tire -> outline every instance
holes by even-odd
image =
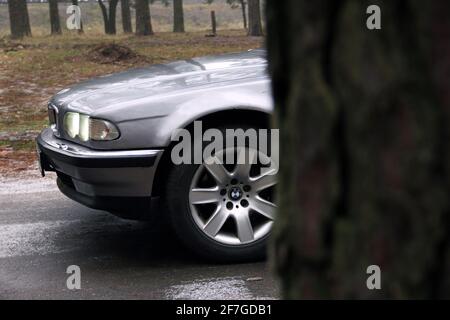
[[[182,243],[189,249],[198,255],[210,261],[221,262],[245,262],[261,260],[266,257],[267,241],[269,237],[273,219],[266,218],[266,215],[259,217],[259,213],[252,209],[253,200],[259,203],[260,197],[255,188],[254,196],[251,191],[245,194],[249,186],[245,185],[245,180],[240,182],[235,179],[231,179],[226,188],[227,192],[220,186],[214,189],[220,200],[211,204],[195,204],[191,195],[199,190],[194,185],[201,175],[211,175],[205,163],[201,165],[174,165],[169,172],[166,184],[164,203],[168,210],[170,224]],[[218,233],[214,236],[215,232],[209,233],[204,230],[209,230],[213,217],[216,212],[228,212],[226,220]],[[211,206],[212,214],[203,219],[198,211],[205,210],[204,206]],[[238,231],[247,228],[239,228],[241,219],[246,221],[245,226],[250,225],[246,233]],[[261,225],[257,225],[254,221],[251,222],[250,216],[262,220]],[[249,218],[236,218],[242,213],[248,212]],[[247,201],[247,208],[243,207],[244,201]],[[249,236],[249,229],[251,229],[253,237]],[[221,232],[227,228],[232,231]],[[237,174],[236,166],[233,174]],[[237,198],[236,194],[240,194],[241,198]],[[232,202],[233,206],[227,206]],[[236,235],[232,235],[235,230]]]

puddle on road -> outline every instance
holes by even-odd
[[[220,279],[214,279],[198,280],[194,282],[190,282],[183,284],[171,286],[166,292],[166,299],[193,300],[246,300],[257,299],[248,288],[245,281],[241,279],[231,278],[222,278]]]
[[[0,258],[6,258],[36,255],[46,255],[73,251],[90,247],[105,231],[105,234],[112,234],[114,227],[129,229],[130,224],[116,219],[109,221],[103,221],[81,220],[77,219],[75,220],[63,220],[16,224],[8,224],[0,225]]]
[[[64,251],[60,248],[58,248],[52,239],[57,229],[72,222],[58,221],[51,222],[43,222],[23,224],[18,224],[0,225],[0,258],[3,258],[36,254],[41,255],[52,253],[58,253]]]

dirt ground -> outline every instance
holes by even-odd
[[[126,35],[109,36],[101,35],[85,35],[69,34],[54,37],[46,36],[29,38],[21,41],[11,41],[6,38],[0,39],[0,176],[13,176],[27,172],[35,167],[34,140],[37,135],[47,124],[47,102],[52,95],[67,86],[89,78],[140,66],[221,53],[242,51],[263,46],[263,39],[247,37],[242,30],[221,31],[217,37],[205,37],[206,32],[198,32],[182,34],[160,33],[150,37],[138,37]]]

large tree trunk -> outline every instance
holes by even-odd
[[[100,6],[103,18],[104,24],[105,33],[108,34],[116,34],[116,10],[118,2],[118,0],[110,0],[108,10],[106,7],[103,2],[103,0],[98,0],[99,6]]]
[[[150,10],[149,5],[149,1],[147,0],[136,0],[136,35],[144,36],[153,34],[153,30],[152,26]]]
[[[123,32],[126,33],[131,33],[133,32],[132,29],[131,17],[130,6],[129,0],[121,0],[121,12],[122,20]]]
[[[103,19],[104,25],[104,30],[107,35],[108,33],[108,16],[107,9],[103,2],[103,0],[98,0],[99,7],[100,7]]]
[[[173,23],[174,23],[173,27],[173,31],[176,32],[181,33],[185,32],[184,19],[183,4],[183,0],[173,0],[173,9],[174,19]]]
[[[245,0],[240,0],[241,7],[243,19],[243,23],[244,29],[247,29],[247,19],[246,8],[246,4]]]
[[[32,35],[31,31],[31,27],[29,17],[27,4],[25,1],[21,1],[21,11],[23,12],[22,16],[23,14],[25,33],[26,36],[30,36]]]
[[[250,36],[261,36],[263,35],[262,26],[261,15],[260,0],[248,0],[248,21],[249,25],[248,34]]]
[[[109,29],[109,34],[116,34],[116,11],[118,3],[119,0],[110,0],[109,3],[109,16],[108,23],[109,21],[109,26],[108,31]]]
[[[58,0],[49,0],[49,10],[51,29],[51,34],[53,35],[62,33],[61,29],[59,13],[58,8]]]
[[[365,26],[366,9],[373,1],[346,1],[268,0],[267,9],[268,33],[268,52],[276,110],[276,122],[281,134],[280,180],[278,192],[279,212],[273,235],[272,257],[282,284],[284,298],[450,298],[450,250],[449,245],[450,223],[450,93],[450,68],[449,21],[450,3],[446,0],[425,2],[421,1],[376,1],[382,11],[382,29],[370,31]],[[381,269],[381,290],[367,290],[368,265],[378,265]]]
[[[8,3],[9,16],[10,20],[11,37],[14,39],[22,38],[25,36],[31,36],[31,30],[26,0],[9,0]]]

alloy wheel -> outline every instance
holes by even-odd
[[[207,236],[222,244],[237,246],[250,244],[268,235],[271,229],[275,218],[276,208],[274,197],[274,188],[277,182],[276,170],[260,163],[269,163],[270,159],[267,155],[249,148],[224,149],[199,166],[192,180],[189,197],[189,203],[192,216],[199,229]],[[224,160],[231,156],[235,161],[236,165],[223,164]]]

